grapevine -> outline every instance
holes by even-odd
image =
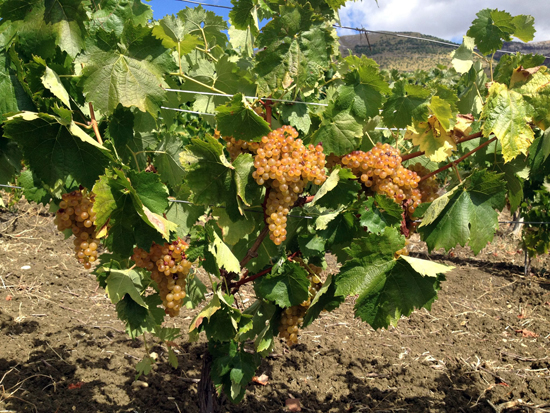
[[[19,184],[27,200],[59,207],[54,220],[58,230],[74,237],[75,258],[95,274],[133,338],[150,333],[161,341],[178,337],[180,330],[163,327],[164,318],[178,316],[183,305],[197,308],[197,317],[184,328],[194,341],[205,333],[212,358],[212,380],[234,403],[242,399],[259,361],[273,350],[278,336],[291,345],[298,343],[298,334],[325,311],[335,310],[348,296],[356,297],[355,315],[375,328],[387,328],[416,309],[431,307],[450,267],[408,256],[406,237],[414,227],[430,251],[468,245],[476,255],[491,241],[498,228],[498,215],[507,205],[538,222],[547,211],[550,168],[550,109],[547,104],[550,74],[541,56],[508,55],[494,62],[494,53],[513,37],[529,42],[534,34],[533,19],[488,9],[480,11],[458,52],[453,52],[453,69],[411,74],[384,71],[367,56],[342,56],[333,25],[342,2],[274,0],[265,7],[251,7],[246,0],[234,0],[231,29],[219,16],[198,6],[155,22],[149,5],[136,2],[78,2],[80,7],[45,18],[46,1],[37,0],[14,10],[12,1],[0,1],[2,43],[0,71],[4,92],[0,126],[0,184]],[[548,227],[525,228],[523,246],[532,255],[548,252]],[[329,250],[338,262],[339,272],[325,278],[320,276]],[[255,291],[253,303],[242,306],[237,293],[245,284]],[[205,283],[195,276],[192,267],[204,275]],[[257,19],[267,22],[259,32]]]

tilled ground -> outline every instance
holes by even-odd
[[[390,330],[375,331],[353,317],[353,299],[349,300],[336,311],[324,314],[300,336],[300,344],[289,350],[281,342],[257,372],[268,376],[268,385],[249,384],[245,402],[235,406],[222,402],[226,412],[284,412],[286,399],[296,398],[305,412],[542,412],[550,410],[550,280],[539,275],[548,275],[550,258],[544,257],[533,262],[533,274],[523,277],[523,253],[508,233],[502,232],[478,257],[473,257],[467,248],[458,248],[448,255],[433,254],[428,257],[455,266],[431,311],[417,311]],[[178,341],[179,368],[173,369],[167,364],[165,350],[152,344],[160,359],[150,374],[135,381],[135,365],[145,355],[142,340],[130,340],[103,290],[97,288],[96,279],[75,262],[71,250],[72,244],[55,231],[51,216],[43,207],[20,203],[16,212],[0,211],[0,412],[197,412],[197,386],[205,345]],[[186,328],[194,312],[181,315],[168,323]],[[413,241],[412,251],[426,258],[424,246]]]

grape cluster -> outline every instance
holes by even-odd
[[[251,153],[255,154],[260,146],[259,142],[249,142],[242,140],[237,140],[232,137],[224,137],[223,139],[227,142],[226,147],[233,162],[241,153]]]
[[[93,262],[97,260],[98,254],[99,241],[95,236],[96,229],[94,222],[96,218],[96,214],[93,209],[94,195],[87,192],[85,188],[68,193],[62,194],[62,200],[59,205],[59,209],[56,214],[54,221],[59,231],[63,231],[70,228],[75,237],[74,244],[75,255],[78,260],[86,269],[90,269]]]
[[[307,270],[310,282],[308,299],[299,305],[293,306],[285,309],[282,315],[279,327],[279,336],[285,340],[289,346],[294,345],[298,343],[298,337],[299,325],[303,323],[303,319],[313,299],[321,288],[322,286],[322,282],[319,275],[323,269],[311,264],[305,264],[302,260],[298,259],[296,261]]]
[[[418,188],[421,193],[421,198],[422,202],[431,202],[438,198],[439,186],[435,175],[419,182]],[[429,170],[419,163],[416,164],[409,168],[413,171],[416,172],[418,176],[422,177],[430,172]]]
[[[286,222],[289,211],[308,182],[312,182],[317,185],[321,185],[326,180],[325,169],[325,156],[321,145],[313,146],[314,145],[305,146],[294,128],[289,126],[284,126],[263,137],[257,149],[254,164],[255,170],[252,174],[258,185],[267,185],[270,189],[266,204],[267,223],[269,226],[270,238],[277,246],[286,240]]]
[[[137,267],[143,268],[151,271],[151,278],[158,284],[160,296],[163,302],[166,314],[172,317],[178,315],[184,299],[186,295],[185,290],[187,278],[192,265],[186,258],[185,252],[189,245],[184,241],[179,239],[171,243],[166,243],[160,246],[154,242],[149,253],[140,248],[135,247],[134,252],[131,258],[135,262]]]
[[[400,204],[404,201],[409,200],[407,208],[409,214],[412,214],[421,202],[421,193],[417,186],[421,178],[413,171],[407,169],[400,164],[402,160],[398,150],[389,145],[378,142],[376,146],[368,152],[356,151],[342,157],[342,164],[346,167],[352,170],[355,175],[359,177],[363,184],[374,192],[386,195],[391,198],[396,202]]]

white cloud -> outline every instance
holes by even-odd
[[[507,0],[378,0],[378,7],[375,0],[365,0],[356,2],[349,1],[340,11],[341,25],[375,30],[396,31],[412,31],[435,36],[450,40],[460,38],[464,35],[474,19],[478,11],[487,8],[505,10],[513,15],[526,14],[534,17],[536,31],[534,41],[550,40],[550,5],[548,0],[533,0],[529,1]],[[352,34],[350,31],[342,34]]]

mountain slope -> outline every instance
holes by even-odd
[[[349,54],[364,55],[372,58],[384,69],[396,69],[402,71],[427,70],[438,64],[450,66],[451,62],[450,53],[456,48],[442,44],[429,42],[422,40],[377,33],[340,36],[340,52],[345,56]],[[501,49],[514,52],[550,55],[550,41],[528,43],[516,42],[506,42]],[[450,43],[449,41],[435,37],[412,32],[395,32],[395,34],[425,38],[445,43]],[[495,59],[501,58],[502,53],[496,53]],[[550,59],[546,59],[545,65],[550,65]]]

